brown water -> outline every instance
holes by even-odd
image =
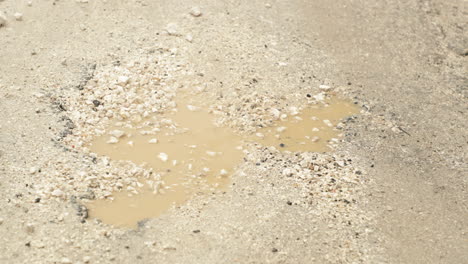
[[[141,188],[121,191],[113,194],[113,200],[106,199],[93,201],[88,204],[91,217],[99,219],[105,223],[123,227],[136,227],[138,222],[144,219],[157,217],[172,207],[183,203],[196,194],[226,189],[231,175],[242,159],[242,147],[245,142],[254,141],[267,146],[274,146],[281,150],[300,151],[313,151],[320,152],[329,150],[329,143],[332,138],[338,138],[338,131],[334,128],[340,119],[358,112],[358,108],[346,101],[333,98],[325,105],[318,105],[304,109],[301,113],[276,122],[272,127],[259,129],[255,135],[243,138],[229,129],[215,126],[213,122],[214,116],[204,109],[195,107],[183,100],[178,102],[178,111],[164,117],[174,122],[165,122],[155,135],[145,135],[140,132],[149,129],[124,128],[116,126],[109,129],[119,141],[110,144],[110,134],[95,139],[90,147],[93,152],[118,160],[129,160],[153,168],[156,173],[160,173],[164,182],[157,188],[143,182]],[[154,120],[160,120],[161,116],[153,116]],[[125,135],[118,137],[121,130]]]

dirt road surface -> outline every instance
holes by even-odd
[[[0,263],[468,263],[467,152],[467,44],[468,2],[463,0],[367,0],[216,1],[164,0],[96,1],[34,0],[30,1],[0,0]],[[81,126],[71,108],[90,88],[103,71],[163,50],[168,54],[164,67],[169,72],[180,66],[186,74],[170,73],[171,86],[204,87],[208,98],[218,101],[223,122],[239,133],[247,133],[260,123],[268,125],[269,119],[256,118],[265,112],[258,104],[267,107],[304,106],[308,99],[305,95],[320,93],[320,85],[328,85],[338,94],[356,103],[362,111],[343,123],[344,140],[331,153],[282,153],[254,145],[232,178],[232,186],[228,192],[200,196],[158,218],[142,222],[136,230],[118,229],[86,216],[85,193],[104,194],[113,178],[90,186],[79,178],[78,170],[93,174],[99,165],[85,153],[66,143]],[[320,171],[309,170],[311,160]],[[293,167],[294,173],[284,171]]]

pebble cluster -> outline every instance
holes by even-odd
[[[112,199],[112,193],[117,190],[125,189],[136,194],[136,190],[145,184],[152,188],[156,188],[162,183],[161,176],[150,169],[143,168],[127,161],[117,161],[111,160],[105,157],[96,157],[92,154],[88,158],[78,163],[70,163],[69,159],[59,157],[53,161],[44,164],[39,168],[30,168],[30,173],[38,176],[38,182],[35,184],[38,196],[45,199],[56,198],[66,200],[73,194],[79,194],[81,199],[98,199],[107,198]],[[45,175],[48,177],[39,177]]]
[[[72,93],[68,93],[61,98],[66,106],[69,118],[74,123],[73,135],[65,138],[65,143],[87,152],[86,144],[95,136],[103,135],[111,123],[123,127],[134,128],[132,127],[147,128],[147,134],[155,133],[159,128],[159,124],[152,122],[141,122],[152,114],[173,110],[176,106],[174,99],[178,85],[174,81],[173,75],[182,70],[182,64],[175,59],[176,49],[170,50],[159,48],[149,49],[149,54],[142,54],[141,57],[130,60],[116,62],[116,65],[101,66],[87,82]],[[110,143],[114,143],[123,135],[118,129],[110,132],[112,136]]]
[[[295,187],[298,193],[299,201],[287,201],[287,205],[297,205],[306,206],[311,214],[315,215],[318,221],[325,222],[330,233],[329,245],[335,245],[325,250],[330,257],[336,257],[345,263],[352,262],[352,260],[365,258],[367,251],[365,241],[372,231],[373,216],[363,209],[367,202],[363,186],[370,183],[363,176],[366,172],[358,168],[349,157],[344,153],[281,152],[273,147],[265,147],[257,145],[251,147],[245,158],[247,163],[253,165],[254,171],[245,170],[245,174],[255,174],[260,179],[267,181],[272,181],[272,177],[282,177],[288,179],[289,183]],[[338,241],[333,239],[338,237],[342,239]],[[278,170],[278,174],[271,172]]]
[[[41,183],[37,185],[39,195],[44,198],[55,198],[66,199],[69,194],[82,194],[93,193],[89,198],[112,198],[110,194],[123,188],[133,193],[137,193],[137,189],[145,184],[157,190],[161,183],[160,175],[155,173],[150,169],[125,161],[116,161],[91,153],[88,148],[89,142],[95,137],[105,134],[109,135],[109,144],[116,143],[125,133],[120,129],[108,130],[111,124],[122,127],[131,128],[139,128],[145,134],[155,134],[161,125],[166,125],[171,120],[144,120],[150,115],[173,110],[176,106],[174,99],[178,85],[174,80],[174,76],[188,74],[182,68],[183,63],[179,61],[176,56],[177,50],[153,47],[141,51],[138,56],[108,65],[92,66],[90,72],[84,75],[82,82],[73,89],[51,98],[54,104],[66,112],[66,130],[60,134],[59,140],[70,150],[75,150],[85,157],[85,164],[71,164],[65,160],[58,159],[42,165],[41,168],[31,168],[29,173],[47,175]]]

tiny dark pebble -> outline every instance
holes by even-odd
[[[25,246],[30,247],[31,246],[31,242],[27,242],[26,244],[25,242]]]
[[[287,202],[288,205],[292,205],[292,202],[290,201]]]
[[[274,248],[272,250],[273,254],[274,253],[278,252],[278,249]]]
[[[312,97],[311,94],[309,94],[305,95],[309,98]]]
[[[352,83],[350,82],[346,83],[349,85],[352,85]]]
[[[101,105],[101,102],[98,100],[94,100],[92,101],[95,107],[99,107],[97,106]]]
[[[193,230],[193,233],[200,233],[200,230]]]
[[[39,203],[41,200],[41,198],[37,198],[34,200],[35,203]]]
[[[285,144],[284,143],[280,143],[279,146],[281,147],[285,147]]]

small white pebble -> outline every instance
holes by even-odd
[[[128,145],[133,147],[134,146],[134,142],[132,141],[128,141],[127,143]]]
[[[60,262],[63,264],[71,264],[72,262],[69,258],[63,257],[65,258],[62,258]],[[84,0],[80,0],[82,1]]]
[[[259,132],[255,134],[256,136],[260,138],[264,138],[264,134],[263,134]]]
[[[206,152],[208,155],[213,157],[216,156],[216,152],[212,151],[206,151]]]
[[[187,109],[191,111],[197,111],[199,108],[195,106],[191,105],[187,105]]]
[[[23,17],[23,14],[18,12],[15,12],[17,13],[13,13],[15,14],[13,15],[17,21],[21,21]]]
[[[210,169],[206,167],[205,166],[202,170],[206,173],[210,171]]]
[[[273,6],[269,3],[266,3],[265,6],[266,8],[270,8]]]
[[[34,233],[35,229],[35,226],[33,224],[29,223],[28,225],[27,223],[25,228],[27,233]]]
[[[51,195],[56,197],[60,197],[64,195],[63,191],[62,191],[59,189],[54,189],[56,190],[52,191]]]
[[[158,143],[158,140],[155,138],[153,138],[149,140],[148,143],[153,144]]]
[[[314,143],[319,141],[321,139],[319,137],[315,136],[311,138],[311,141],[314,142]]]
[[[295,115],[299,114],[298,109],[297,107],[289,107],[289,111],[290,115],[294,116]]]
[[[195,17],[199,17],[203,14],[202,13],[199,7],[193,7],[190,12],[191,15]]]
[[[282,126],[283,127],[278,127],[276,130],[276,131],[281,133],[282,132],[286,130],[286,127]]]
[[[324,93],[320,93],[318,94],[313,96],[315,100],[319,101],[323,101],[325,100],[325,96]]]
[[[111,130],[113,131],[109,132],[109,134],[117,138],[120,138],[125,135],[125,132],[121,130]]]
[[[284,170],[283,168],[282,175],[285,176],[289,177],[293,175],[293,170],[290,168],[285,168]]]
[[[32,6],[33,2],[32,1],[28,1],[27,4],[28,6]]]
[[[333,125],[330,120],[326,119],[322,121],[328,126],[331,127],[333,127]]]
[[[272,108],[271,110],[270,108],[270,113],[277,119],[279,119],[281,114],[281,113],[278,109],[274,108]]]
[[[318,132],[319,130],[320,129],[315,127],[313,128],[312,129],[313,132]]]
[[[193,38],[192,34],[187,34],[186,33],[185,38],[188,42],[192,42],[193,40]]]
[[[228,174],[228,171],[224,169],[223,168],[220,172],[220,175],[223,176],[224,176]]]
[[[29,169],[29,173],[31,174],[35,174],[37,172],[37,168],[36,167],[32,167]]]
[[[161,152],[158,156],[158,158],[164,162],[166,162],[168,159],[168,155],[165,153]]]
[[[327,91],[326,90],[332,89],[331,88],[331,87],[327,85],[322,85],[324,84],[320,85],[319,84],[319,89]]]
[[[108,141],[106,143],[110,144],[114,144],[119,142],[119,140],[115,137],[110,137]]]
[[[118,84],[119,84],[123,85],[128,83],[129,79],[129,77],[127,76],[119,76],[118,79]]]
[[[177,36],[179,35],[178,31],[178,27],[177,24],[173,23],[169,23],[166,27],[166,30],[169,35],[173,36]]]

